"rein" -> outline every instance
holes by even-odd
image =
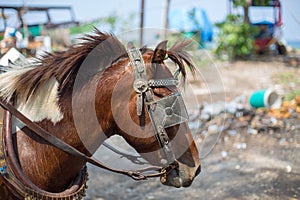
[[[83,196],[85,196],[85,192],[87,188],[86,184],[88,179],[88,175],[86,165],[82,168],[77,176],[73,181],[69,188],[64,191],[57,193],[53,193],[42,190],[32,183],[22,171],[18,163],[14,148],[13,138],[12,131],[12,117],[11,113],[7,110],[5,110],[4,114],[2,131],[0,131],[0,138],[3,140],[0,144],[0,178],[7,187],[8,189],[15,198],[28,200],[33,199],[54,199],[58,200],[77,199],[82,199]]]
[[[38,136],[39,136],[49,143],[61,150],[70,154],[78,157],[89,163],[101,168],[117,173],[126,175],[136,180],[144,180],[148,178],[154,177],[158,177],[167,173],[173,169],[177,167],[177,163],[172,164],[165,167],[160,167],[154,166],[134,171],[117,169],[109,167],[93,158],[86,155],[76,149],[70,145],[52,135],[34,122],[33,122],[21,113],[12,105],[1,99],[0,98],[0,103],[1,107],[5,110],[6,115],[4,121],[4,132],[6,136],[2,138],[3,156],[0,152],[0,178],[3,177],[3,179],[14,195],[18,196],[22,198],[32,199],[44,197],[49,197],[50,199],[65,200],[72,198],[76,199],[80,199],[84,196],[86,187],[87,176],[86,167],[84,167],[80,173],[80,177],[83,183],[76,194],[77,195],[70,194],[64,195],[65,197],[58,196],[54,193],[51,193],[41,190],[36,186],[25,178],[23,177],[25,176],[19,168],[18,164],[12,164],[10,159],[15,159],[15,155],[14,157],[8,156],[10,150],[11,152],[13,148],[7,148],[6,145],[7,142],[6,139],[9,136],[12,141],[11,124],[11,114],[15,116],[18,120],[22,122]],[[148,173],[152,171],[158,171],[155,173]],[[28,182],[31,187],[35,187],[33,189],[28,186]],[[19,176],[15,175],[16,172]]]
[[[78,157],[87,162],[94,165],[107,170],[117,173],[123,174],[128,176],[136,180],[141,180],[146,179],[150,177],[156,177],[161,175],[165,173],[165,170],[159,167],[151,167],[135,171],[126,170],[122,170],[116,169],[109,167],[102,163],[96,160],[92,157],[90,157],[79,151],[75,148],[56,137],[51,134],[41,127],[34,122],[33,122],[21,113],[10,104],[6,102],[1,99],[0,101],[0,105],[6,110],[7,110],[11,113],[23,123],[37,135],[39,136],[54,146],[61,150],[74,156]],[[154,171],[152,170],[157,171],[161,171],[160,172],[152,174],[142,174],[142,172],[150,171]]]

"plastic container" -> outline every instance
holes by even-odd
[[[264,90],[259,90],[254,92],[250,97],[249,102],[252,107],[257,108],[265,107],[266,108],[280,108],[282,101],[279,95],[272,89],[266,89]]]

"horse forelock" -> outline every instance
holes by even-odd
[[[183,81],[187,80],[186,79],[187,74],[186,73],[186,66],[190,69],[193,75],[195,74],[196,68],[191,58],[191,56],[186,50],[187,46],[189,46],[191,42],[191,40],[186,40],[179,42],[170,47],[166,52],[168,57],[173,63],[179,67],[181,74],[182,72]],[[151,49],[150,49],[145,46],[141,48],[142,55],[143,54],[151,54],[151,56],[153,56],[155,52]],[[154,67],[154,69],[151,70],[155,70],[155,68],[158,65],[149,65],[153,67]]]
[[[176,64],[178,65],[185,81],[186,77],[186,70],[185,66],[187,65],[191,71],[194,76],[196,68],[189,54],[185,49],[191,42],[191,40],[184,40],[173,45],[167,52],[168,57]]]

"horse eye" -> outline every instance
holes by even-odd
[[[154,87],[153,92],[155,95],[156,96],[160,98],[162,98],[171,94],[177,92],[176,89],[177,88],[169,87],[162,87],[160,88],[155,88]]]

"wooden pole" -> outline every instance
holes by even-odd
[[[139,40],[140,38],[139,43],[140,47],[144,46],[143,45],[143,36],[144,20],[144,10],[145,0],[141,0],[141,4],[140,19],[140,35]]]
[[[2,7],[1,12],[2,17],[4,24],[4,31],[6,29],[7,25],[6,17],[5,16],[4,10]]]
[[[164,19],[164,33],[163,38],[165,39],[167,38],[167,34],[169,26],[169,20],[168,16],[169,14],[170,0],[166,0]]]

